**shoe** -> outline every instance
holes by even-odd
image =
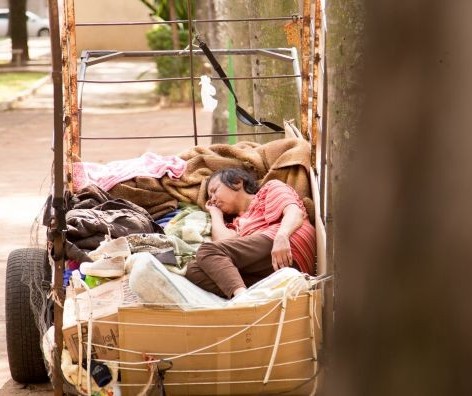
[[[123,256],[118,256],[116,257],[105,257],[93,262],[83,262],[80,266],[80,272],[86,275],[100,277],[105,278],[120,277],[125,274],[125,260]]]
[[[105,257],[128,257],[131,253],[127,239],[123,236],[116,239],[111,239],[107,234],[104,239],[100,244],[98,248],[88,253],[88,256],[94,261],[98,260]]]

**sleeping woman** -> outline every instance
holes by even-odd
[[[212,242],[203,243],[198,249],[196,260],[188,263],[186,277],[201,288],[223,297],[230,298],[244,292],[247,288],[281,268],[290,266],[310,275],[315,274],[315,229],[309,221],[306,210],[300,198],[294,189],[279,180],[271,180],[260,187],[250,173],[238,168],[226,168],[213,173],[207,181],[206,189],[208,198],[206,208],[211,215],[212,229]],[[232,222],[226,223],[228,216],[232,216]]]

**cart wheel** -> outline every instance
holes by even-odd
[[[9,365],[12,378],[17,382],[25,384],[46,382],[49,380],[42,353],[40,335],[30,303],[30,287],[21,280],[25,272],[29,276],[41,276],[44,268],[45,278],[51,279],[51,272],[46,249],[26,248],[12,251],[8,258],[6,272],[5,302],[6,324],[6,336]]]

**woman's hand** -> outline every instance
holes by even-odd
[[[283,215],[280,227],[275,236],[272,251],[272,264],[275,271],[284,267],[292,266],[293,262],[289,239],[292,234],[303,224],[303,211],[295,204],[288,204],[283,211]]]
[[[223,212],[209,200],[209,201],[206,202],[205,207],[206,209],[210,214],[213,220],[214,217],[223,219]]]
[[[272,263],[274,271],[276,271],[284,267],[288,267],[292,265],[293,261],[290,245],[289,237],[286,233],[278,232],[275,236],[271,253],[272,257]]]
[[[212,229],[211,234],[212,232],[212,240],[216,241],[217,240],[225,239],[237,236],[236,232],[226,227],[224,220],[224,216],[222,211],[210,201],[207,201],[205,206],[211,217]]]

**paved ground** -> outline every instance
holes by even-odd
[[[41,226],[37,233],[31,230],[49,191],[51,165],[53,157],[51,149],[53,127],[52,86],[49,80],[32,95],[14,104],[16,109],[0,112],[0,155],[1,161],[0,196],[0,222],[4,230],[0,235],[0,293],[4,296],[5,282],[5,268],[8,255],[13,249],[29,246],[31,237],[36,238],[43,244],[45,231]],[[108,136],[155,136],[185,134],[193,132],[191,107],[160,108],[157,103],[152,82],[135,84],[92,85],[84,91],[83,134],[87,136],[97,135]],[[104,162],[114,159],[132,158],[149,150],[164,155],[174,154],[193,144],[193,139],[170,138],[165,140],[145,139],[134,141],[92,141],[83,143],[83,159],[89,161]],[[15,383],[10,376],[6,353],[4,299],[0,297],[0,395],[52,395],[51,384],[25,386]],[[90,77],[96,79],[103,78],[118,79],[124,75],[128,78],[141,78],[154,72],[152,63],[131,64],[124,62],[116,62],[106,67],[96,66]],[[210,132],[211,114],[198,111],[196,115],[199,131]]]

